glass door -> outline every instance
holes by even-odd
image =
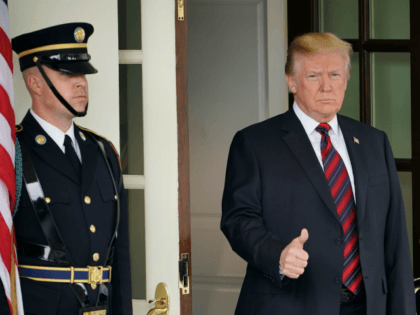
[[[175,6],[173,0],[120,0],[118,4],[119,46],[119,86],[120,94],[119,121],[122,165],[123,169],[124,183],[128,196],[132,285],[134,314],[139,315],[146,315],[151,308],[162,306],[160,302],[148,304],[150,300],[154,300],[158,284],[164,283],[169,293],[169,314],[180,314],[179,265],[179,227],[180,217],[178,209],[179,178],[178,174],[177,99],[175,32]]]
[[[411,94],[410,39],[410,0],[393,1],[389,0],[359,0],[347,1],[319,0],[319,32],[331,32],[352,44],[354,52],[352,58],[351,76],[343,105],[340,113],[373,126],[387,133],[394,154],[404,199],[411,254],[413,258],[413,204],[412,183]]]
[[[143,125],[142,75],[141,27],[141,3],[137,0],[131,1],[118,1],[119,51],[119,73],[120,107],[120,156],[123,170],[124,184],[128,198],[130,241],[130,249],[132,284],[133,304],[135,315],[142,308],[146,307],[146,276],[145,247],[145,209],[144,194],[145,180],[144,176]]]

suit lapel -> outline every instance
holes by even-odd
[[[309,139],[301,123],[292,109],[290,109],[284,116],[284,122],[282,126],[282,129],[289,132],[283,136],[283,140],[292,152],[306,173],[315,188],[334,217],[339,221],[338,214],[331,193],[329,186],[322,168],[316,156]]]
[[[356,207],[358,228],[360,232],[365,214],[366,206],[366,197],[368,178],[368,171],[366,165],[366,161],[363,138],[359,133],[357,129],[339,115],[338,116],[338,121],[345,140],[346,146],[348,151],[352,166],[354,176],[356,195]]]
[[[81,150],[82,160],[82,192],[86,191],[88,187],[96,169],[98,154],[97,155],[98,146],[96,142],[90,134],[90,133],[82,130],[75,124],[75,137],[79,144]]]
[[[22,122],[22,124],[30,139],[31,151],[36,154],[50,166],[69,178],[75,182],[75,183],[80,184],[80,179],[75,172],[73,167],[68,159],[54,141],[44,130],[38,123],[32,115],[28,112]],[[38,135],[44,136],[46,140],[45,144],[41,144],[36,141]]]

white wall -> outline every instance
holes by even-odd
[[[223,315],[233,314],[237,301],[245,272],[246,262],[234,253],[220,229],[221,203],[228,152],[234,134],[239,130],[249,125],[284,112],[288,109],[286,83],[284,73],[284,67],[287,47],[286,24],[286,0],[189,0],[188,5],[188,69],[190,154],[192,263],[193,314],[198,315],[216,314]]]
[[[40,1],[14,0],[9,2],[9,6],[12,37],[43,28],[59,24],[73,22],[87,22],[92,24],[95,30],[88,42],[88,51],[92,57],[91,63],[99,70],[98,74],[87,76],[90,94],[89,111],[87,117],[75,119],[76,123],[93,130],[111,140],[118,149],[119,147],[119,100],[118,65],[118,19],[117,0],[104,0]],[[20,123],[27,111],[31,105],[31,100],[21,76],[17,55],[14,52],[14,78],[16,122]]]

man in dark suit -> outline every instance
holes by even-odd
[[[25,83],[32,99],[32,107],[16,130],[22,148],[24,180],[27,184],[23,186],[21,201],[15,220],[19,265],[25,314],[54,315],[77,315],[81,314],[98,315],[132,315],[132,306],[129,249],[127,200],[123,185],[118,154],[108,140],[74,124],[72,118],[85,116],[88,105],[88,85],[85,75],[98,72],[89,62],[90,56],[87,52],[87,40],[93,32],[92,25],[85,23],[69,23],[48,28],[14,38],[11,44],[18,55]]]
[[[289,87],[295,98],[293,108],[283,114],[241,130],[235,135],[230,150],[222,206],[221,228],[235,252],[249,263],[235,314],[330,315],[415,315],[415,309],[412,270],[407,234],[404,207],[395,164],[389,142],[385,133],[362,123],[337,114],[342,105],[349,75],[351,46],[330,33],[311,33],[296,38],[289,49],[286,67],[286,76]]]

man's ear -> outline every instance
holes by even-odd
[[[33,93],[40,95],[42,94],[42,85],[43,83],[41,79],[38,75],[32,73],[28,75],[26,79],[26,83],[28,88]]]
[[[295,79],[292,75],[287,74],[286,77],[287,83],[290,90],[293,94],[296,94],[297,90],[297,83]]]

